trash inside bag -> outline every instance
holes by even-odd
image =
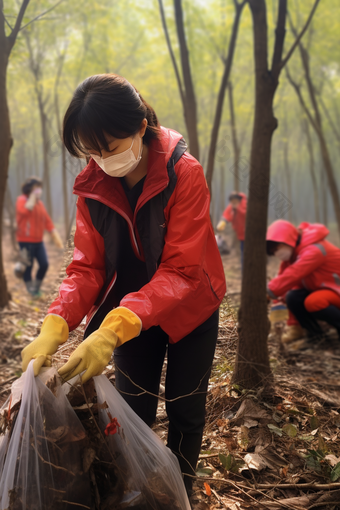
[[[158,436],[139,418],[119,394],[106,377],[102,375],[94,378],[95,387],[99,406],[99,424],[107,438],[109,448],[115,458],[116,465],[128,488],[124,496],[126,504],[118,508],[128,508],[142,510],[154,509],[161,510],[182,510],[191,508],[188,501],[177,458],[162,442]],[[108,496],[106,509],[110,508],[110,496]]]
[[[82,468],[82,453],[86,444],[86,435],[83,427],[61,389],[60,379],[54,369],[44,369],[42,376],[34,378],[32,361],[27,370],[14,386],[11,397],[1,411],[0,432],[5,433],[0,446],[0,510],[36,510],[72,509],[74,501],[89,508],[90,495],[89,476]]]
[[[55,368],[43,369],[41,374],[35,378],[32,361],[26,372],[13,384],[11,396],[0,411],[0,510],[67,510],[85,508],[91,510],[121,510],[125,509],[144,510],[190,510],[177,459],[173,454],[125,402],[105,376],[100,376],[90,380],[84,385],[67,383],[62,386]]]

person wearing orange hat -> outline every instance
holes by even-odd
[[[266,238],[267,254],[277,256],[281,261],[278,275],[269,282],[267,289],[268,296],[272,299],[284,299],[290,312],[290,316],[287,322],[287,329],[282,338],[284,342],[288,343],[303,337],[305,329],[310,337],[321,337],[323,333],[318,321],[324,321],[337,330],[340,338],[340,249],[326,240],[329,230],[322,224],[301,223],[298,228],[286,220],[277,220],[269,226]]]

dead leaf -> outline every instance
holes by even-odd
[[[235,416],[231,421],[231,425],[240,425],[245,424],[245,420],[253,420],[259,421],[265,419],[270,419],[269,414],[251,399],[247,398],[242,403]]]
[[[248,453],[244,458],[245,463],[247,464],[247,468],[241,468],[241,471],[248,468],[248,469],[252,469],[260,472],[261,471],[267,467],[267,463],[266,463],[261,455],[257,453]]]

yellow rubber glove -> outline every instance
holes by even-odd
[[[99,329],[95,331],[77,347],[70,357],[68,362],[59,369],[59,375],[66,381],[85,371],[82,377],[83,384],[92,377],[100,375],[109,362],[115,348],[136,337],[139,336],[142,326],[141,320],[135,313],[124,307],[118,307],[109,312],[101,324]]]
[[[31,343],[23,349],[21,353],[22,361],[22,372],[26,371],[28,365],[31,360],[35,358],[34,367],[34,375],[37,376],[42,366],[51,366],[51,357],[57,350],[59,346],[67,340],[69,333],[69,329],[66,321],[60,316],[51,314],[46,316],[41,327],[41,331],[38,337]]]
[[[227,221],[226,223],[226,221],[222,219],[218,224],[216,228],[217,228],[217,231],[223,231],[225,229]]]
[[[59,234],[57,230],[54,230],[50,232],[53,242],[55,245],[57,247],[61,249],[65,248],[64,247],[63,243]]]

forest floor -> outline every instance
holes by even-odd
[[[274,383],[272,395],[263,396],[260,390],[244,392],[230,382],[236,352],[237,330],[237,310],[239,305],[241,282],[241,269],[238,255],[232,253],[223,257],[228,289],[228,294],[223,301],[220,312],[220,329],[207,402],[207,420],[195,484],[195,495],[198,501],[197,508],[219,510],[223,509],[238,510],[257,508],[270,509],[340,509],[340,342],[336,337],[315,345],[297,341],[288,347],[280,342],[284,322],[273,324],[268,341]],[[65,266],[65,254],[46,241],[50,265],[43,287],[43,298],[33,301],[28,295],[22,282],[16,279],[13,273],[13,256],[9,239],[5,237],[3,242],[5,270],[12,299],[8,307],[0,311],[0,405],[7,399],[13,381],[21,375],[20,350],[36,337],[49,304],[56,294]],[[56,356],[55,363],[59,364],[66,360],[73,348],[82,340],[81,327],[70,335],[71,340]],[[161,397],[155,430],[161,438],[166,439],[167,421],[164,404]],[[269,277],[275,274],[277,267],[272,260],[268,267]],[[106,372],[110,380],[114,381],[114,368],[110,365]],[[71,250],[69,246],[66,259],[70,258]]]

